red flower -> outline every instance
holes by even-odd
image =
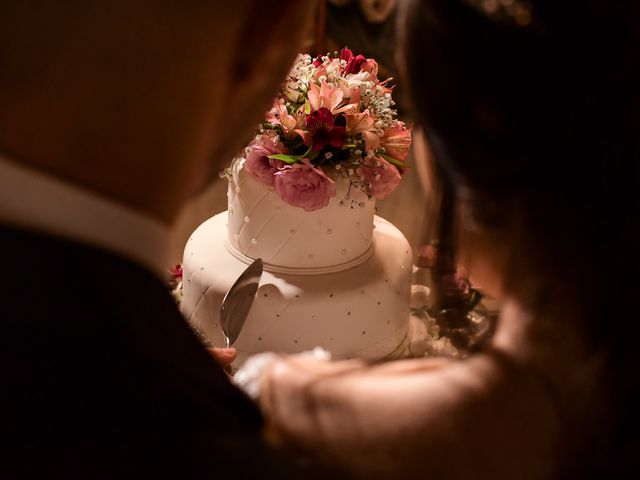
[[[318,67],[322,65],[323,63],[321,56],[317,56],[313,61],[313,66],[317,68]]]
[[[337,148],[341,148],[345,144],[346,126],[336,126],[334,117],[329,109],[323,107],[310,114],[306,118],[306,125],[311,134],[312,146],[312,151],[319,152],[327,145]]]
[[[347,65],[345,69],[345,74],[358,73],[360,72],[363,65],[366,61],[366,58],[360,54],[350,60]]]
[[[340,53],[339,60],[345,60],[347,64],[345,68],[344,73],[345,74],[359,73],[363,65],[366,61],[366,58],[360,54],[356,56],[353,55],[352,51],[347,48],[343,48]]]
[[[344,60],[348,63],[354,56],[351,50],[345,47],[346,48],[341,49],[339,58],[340,60]]]
[[[178,281],[182,279],[183,274],[182,265],[180,264],[176,264],[176,265],[168,270],[170,274],[173,279]]]

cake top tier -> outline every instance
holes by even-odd
[[[231,253],[247,262],[255,258],[262,258],[267,271],[301,274],[316,274],[340,271],[364,262],[373,252],[373,224],[375,201],[359,190],[352,187],[348,178],[341,175],[335,175],[336,194],[330,199],[326,207],[310,212],[287,203],[275,193],[274,188],[256,180],[245,171],[243,158],[233,164],[229,180],[228,201],[228,226],[227,247]]]
[[[229,181],[228,250],[248,264],[253,258],[261,257],[267,270],[299,274],[315,274],[340,271],[363,262],[372,252],[372,235],[375,199],[383,199],[397,187],[407,166],[405,162],[411,142],[411,131],[396,116],[389,79],[380,82],[377,63],[346,49],[313,59],[307,54],[299,55],[253,140],[228,172]]]

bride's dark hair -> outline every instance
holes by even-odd
[[[623,456],[633,456],[638,446],[638,359],[640,286],[634,282],[639,271],[640,167],[639,43],[640,21],[638,2],[581,0],[407,0],[400,5],[400,58],[417,123],[424,129],[441,171],[445,186],[470,213],[466,227],[499,231],[510,257],[506,289],[534,313],[541,313],[553,303],[561,303],[579,319],[594,355],[603,356],[605,366],[598,401],[588,408],[608,408],[610,428],[592,429],[584,444],[596,445],[585,459],[586,449],[581,451],[573,466],[582,461],[596,475],[596,464],[605,465],[610,476]]]

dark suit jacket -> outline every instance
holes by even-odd
[[[229,382],[225,374],[208,355],[182,319],[164,283],[143,268],[107,252],[55,238],[0,226],[0,251],[3,259],[0,283],[0,330],[1,414],[0,478],[201,478],[222,478],[224,473],[232,473],[232,478],[288,478],[298,475],[291,465],[275,454],[260,438],[262,419],[254,405]]]

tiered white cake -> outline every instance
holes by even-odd
[[[193,328],[215,345],[224,345],[224,337],[219,322],[219,312],[223,297],[237,278],[254,258],[262,258],[265,268],[255,300],[240,336],[233,346],[238,350],[240,363],[247,355],[265,351],[294,353],[320,346],[331,352],[336,359],[357,357],[371,359],[391,358],[402,355],[406,349],[410,306],[410,284],[412,268],[412,250],[402,233],[390,223],[374,215],[375,203],[359,190],[349,187],[348,179],[337,177],[337,192],[327,207],[311,212],[287,204],[270,188],[244,172],[241,159],[232,168],[228,194],[228,210],[204,222],[193,234],[185,248],[183,264],[184,295],[181,308]]]

